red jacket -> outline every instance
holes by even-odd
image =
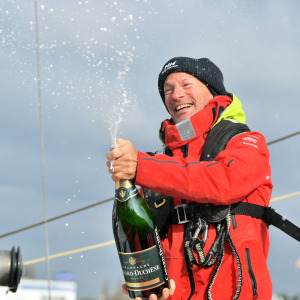
[[[244,114],[238,99],[234,96],[232,101],[228,96],[219,96],[213,98],[204,109],[190,118],[195,132],[195,136],[185,141],[182,140],[176,126],[170,120],[166,120],[161,124],[165,135],[164,141],[166,147],[172,151],[173,157],[162,154],[151,155],[139,152],[137,172],[135,184],[165,195],[174,197],[174,206],[181,204],[181,199],[203,203],[211,203],[217,205],[226,205],[242,201],[265,206],[269,205],[272,188],[270,176],[269,154],[264,137],[259,132],[248,132],[240,134],[231,139],[224,150],[219,153],[214,161],[199,161],[208,131],[219,121],[215,119],[221,106],[226,108],[221,117],[245,121]],[[237,227],[230,226],[230,233],[240,259],[242,267],[242,289],[239,299],[255,299],[270,300],[272,296],[272,284],[267,265],[267,259],[269,247],[269,236],[266,224],[261,220],[241,215],[236,215],[236,221]],[[188,299],[190,292],[190,285],[184,255],[183,238],[184,226],[180,224],[170,225],[168,237],[162,241],[164,253],[170,278],[174,278],[176,285],[175,294],[168,299]],[[226,300],[233,299],[237,286],[237,265],[228,242],[226,242],[224,259],[212,288],[211,294],[213,300]],[[193,273],[196,286],[196,290],[192,299],[207,299],[207,289],[215,267],[201,267],[193,266]],[[210,248],[216,236],[215,227],[209,223],[208,238],[204,250]],[[188,143],[188,156],[183,158],[182,147]]]

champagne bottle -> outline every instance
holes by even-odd
[[[116,182],[116,191],[112,219],[113,232],[126,285],[131,298],[139,297],[146,300],[153,293],[160,297],[163,289],[169,285],[167,271],[159,237],[154,217],[150,209],[145,201],[139,193],[132,181],[126,180],[121,180]]]

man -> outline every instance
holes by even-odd
[[[245,116],[239,99],[233,94],[227,93],[223,83],[223,75],[217,66],[206,58],[196,59],[185,57],[176,57],[166,63],[159,75],[158,86],[161,97],[172,119],[163,121],[160,130],[160,137],[164,145],[163,150],[155,153],[139,153],[129,141],[117,139],[118,147],[107,154],[108,161],[114,160],[114,171],[110,170],[113,180],[130,179],[143,188],[144,196],[151,207],[159,225],[163,248],[169,276],[175,280],[176,291],[173,286],[163,295],[162,299],[209,299],[217,300],[244,299],[255,299],[270,300],[272,296],[272,284],[266,262],[269,248],[269,237],[267,225],[261,219],[251,217],[239,207],[249,203],[268,207],[273,186],[270,177],[269,154],[264,137],[259,132],[251,132],[245,124]]]

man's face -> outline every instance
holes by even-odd
[[[196,78],[188,73],[179,72],[177,73],[173,73],[168,76],[164,84],[165,103],[170,114],[175,123],[177,123],[189,118],[204,108],[207,104],[213,97],[206,86],[200,81]]]

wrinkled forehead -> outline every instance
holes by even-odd
[[[164,83],[164,86],[171,84],[175,82],[180,82],[191,81],[202,82],[194,76],[188,73],[184,72],[174,72],[170,74],[169,74],[166,79]]]

